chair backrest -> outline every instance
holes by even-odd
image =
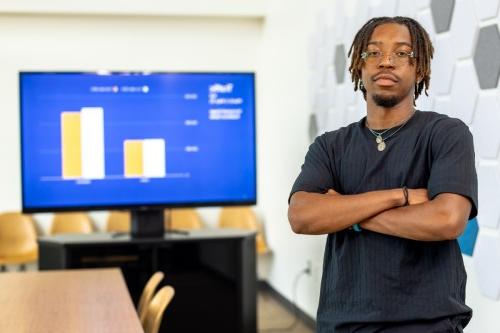
[[[160,289],[155,295],[149,304],[143,326],[145,333],[158,333],[163,316],[165,310],[173,298],[175,293],[174,288],[170,286],[165,286]]]
[[[218,224],[219,228],[234,228],[254,230],[258,230],[258,221],[256,216],[254,212],[251,208],[242,206],[235,206],[233,207],[223,207],[220,212]]]
[[[126,211],[110,211],[107,220],[106,227],[106,231],[111,232],[130,232],[131,226],[131,219],[130,212]]]
[[[55,213],[53,218],[52,223],[50,234],[73,233],[89,233],[93,232],[92,222],[89,216],[85,213]]]
[[[158,286],[164,277],[164,272],[158,271],[152,275],[146,284],[141,295],[138,305],[138,313],[141,323],[143,323],[145,319],[147,311],[148,306]]]
[[[236,206],[232,207],[223,207],[220,212],[219,216],[218,225],[219,228],[231,228],[251,230],[257,231],[256,238],[256,249],[259,254],[267,253],[269,250],[264,238],[263,227],[259,221],[254,211],[250,207],[242,206]]]
[[[190,230],[203,229],[203,224],[201,218],[197,211],[193,208],[179,208],[175,209],[172,209],[170,213],[170,220],[167,225],[172,229],[179,229]]]
[[[17,212],[1,213],[0,216],[0,262],[5,263],[16,263],[36,261],[38,256],[38,250],[37,237],[34,222],[31,217]]]

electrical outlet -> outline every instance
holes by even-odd
[[[305,273],[309,275],[312,275],[312,262],[311,260],[307,260],[306,263]]]

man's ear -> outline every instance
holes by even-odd
[[[417,85],[423,80],[424,76],[425,75],[417,73],[416,76],[416,83]]]

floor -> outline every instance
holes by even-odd
[[[259,333],[287,332],[290,333],[313,333],[313,330],[307,326],[299,319],[295,320],[294,314],[284,307],[268,292],[260,290],[258,294],[258,323]]]

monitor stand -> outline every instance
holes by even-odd
[[[165,230],[164,227],[164,213],[163,209],[146,209],[142,210],[131,210],[131,238],[163,238]]]
[[[164,209],[144,209],[140,210],[131,210],[131,230],[130,234],[132,238],[163,238],[165,233],[188,235],[189,231],[173,229],[169,227],[165,230],[165,214]],[[170,218],[170,211],[166,214],[168,219]],[[169,220],[167,224],[171,225]]]

